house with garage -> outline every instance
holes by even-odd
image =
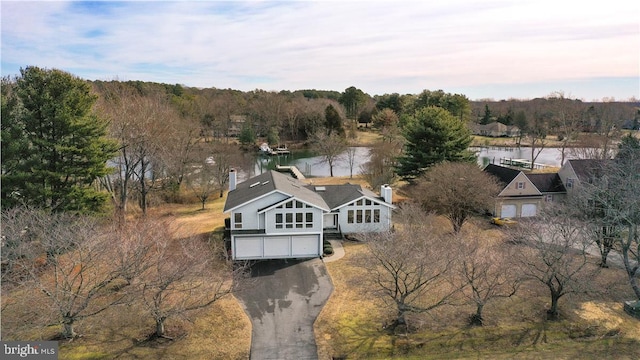
[[[569,195],[581,182],[586,183],[591,182],[595,175],[596,177],[605,164],[605,160],[589,159],[572,159],[565,162],[558,173]]]
[[[530,173],[520,170],[490,164],[483,170],[496,177],[503,187],[497,197],[493,211],[494,216],[507,218],[526,217],[536,216],[539,210],[546,203],[561,201],[566,195],[566,190],[558,173]]]
[[[321,257],[324,236],[329,233],[336,234],[386,231],[391,228],[392,200],[392,189],[387,185],[382,186],[380,196],[358,185],[351,184],[318,186],[298,180],[287,174],[274,171],[269,171],[237,184],[237,173],[232,170],[229,176],[229,192],[223,211],[230,214],[229,229],[230,250],[233,260],[301,258]]]

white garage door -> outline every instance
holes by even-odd
[[[321,248],[320,235],[293,235],[291,236],[271,236],[249,237],[234,237],[234,260],[263,259],[302,258],[316,257],[320,255]]]
[[[536,216],[537,214],[537,204],[523,204],[522,207],[521,216],[524,217],[529,217]]]
[[[504,218],[511,218],[516,217],[516,205],[502,205],[501,209],[501,213],[500,216]]]

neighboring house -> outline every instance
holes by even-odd
[[[309,185],[286,174],[273,171],[269,171],[236,185],[237,173],[233,170],[230,174],[229,192],[223,211],[230,214],[230,234],[231,252],[233,260],[300,258],[318,257],[322,255],[323,236],[328,232],[341,233],[375,232],[391,229],[392,191],[387,185],[382,187],[383,196],[377,196],[372,192],[353,184],[319,186]]]
[[[518,127],[514,126],[508,126],[498,122],[494,122],[484,125],[478,124],[474,124],[472,128],[473,134],[476,135],[492,137],[515,137],[519,136],[520,131]]]
[[[240,133],[246,121],[246,116],[244,115],[230,115],[228,123],[228,128],[227,132],[228,136],[235,137],[239,136]]]
[[[602,167],[604,164],[604,160],[588,159],[574,159],[572,160],[567,160],[558,173],[569,195],[580,182],[591,182],[593,178]]]
[[[540,208],[547,202],[553,202],[558,201],[566,196],[566,190],[562,183],[560,176],[556,173],[547,173],[531,174],[523,171],[500,166],[492,164],[490,164],[483,170],[497,178],[503,187],[501,191],[497,196],[493,214],[498,217],[507,217],[511,218],[536,216]]]

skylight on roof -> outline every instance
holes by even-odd
[[[315,189],[315,191],[325,191],[326,189],[326,187],[322,186],[316,186]]]
[[[262,185],[265,185],[269,183],[268,179],[267,181],[263,182]]]
[[[250,185],[249,188],[252,188],[260,184],[260,182],[256,182],[256,183]]]

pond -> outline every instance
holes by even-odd
[[[254,170],[257,175],[268,170],[275,169],[276,165],[281,165],[286,166],[295,165],[306,177],[328,177],[330,174],[328,163],[324,162],[324,158],[315,154],[308,150],[299,150],[287,155],[263,156],[257,157]],[[478,158],[478,164],[482,165],[486,165],[490,163],[500,164],[500,158],[515,159],[530,159],[531,155],[531,148],[525,147],[516,148],[508,147],[471,147],[469,149],[477,154]],[[536,163],[540,163],[554,167],[561,167],[560,163],[562,158],[560,148],[544,148],[536,159]],[[355,147],[356,155],[355,162],[353,168],[353,175],[361,174],[361,166],[369,160],[370,147]],[[345,152],[341,157],[334,165],[334,176],[350,176],[350,169]],[[566,158],[576,158],[570,155],[570,151],[566,150]]]
[[[308,150],[302,150],[300,151],[292,151],[291,154],[284,155],[264,156],[257,157],[254,172],[259,174],[269,170],[275,169],[276,165],[289,166],[295,166],[307,177],[326,177],[330,176],[329,164],[324,161],[324,157],[319,156]],[[355,154],[355,160],[353,166],[353,175],[358,175],[361,171],[361,166],[368,161],[370,148],[366,147],[353,147]],[[351,171],[347,158],[348,158],[345,151],[334,164],[333,169],[334,176],[349,176]]]
[[[531,157],[531,148],[527,147],[471,147],[469,149],[475,152],[478,157],[478,163],[481,165],[486,165],[492,163],[499,165],[501,158],[514,159],[526,159],[530,161]],[[544,148],[537,157],[535,162],[555,167],[561,167],[562,154],[560,148]],[[566,150],[565,153],[568,158],[569,151]]]

